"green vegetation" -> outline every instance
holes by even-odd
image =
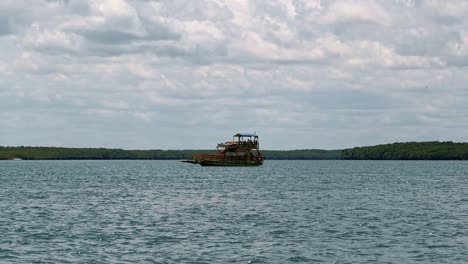
[[[436,142],[419,142],[397,143],[340,150],[319,150],[315,149],[299,150],[266,150],[261,152],[267,160],[333,160],[337,159],[356,160],[462,160],[468,160],[468,143]],[[177,160],[182,159],[190,159],[194,153],[216,153],[216,150],[129,150],[97,148],[68,148],[46,147],[0,147],[0,160],[19,158],[27,160],[49,160],[72,159],[173,159]]]
[[[333,160],[340,159],[341,154],[341,150],[330,150],[308,149],[302,150],[268,150],[262,151],[263,156],[268,160]]]
[[[0,147],[0,160],[19,158],[26,160],[49,160],[72,159],[190,159],[194,153],[216,153],[216,150],[128,150],[116,149],[94,148],[68,148],[46,147]],[[266,159],[339,159],[341,151],[313,150],[292,150],[290,151],[263,151],[262,153]]]
[[[397,143],[373,146],[365,147],[359,147],[343,150],[341,158],[349,160],[468,160],[468,143],[441,142],[435,141],[433,142],[419,142]]]
[[[26,160],[49,160],[72,159],[152,159],[186,159],[191,158],[192,154],[199,152],[214,153],[214,150],[128,150],[116,149],[94,148],[68,148],[46,147],[0,147],[0,160],[18,158]]]

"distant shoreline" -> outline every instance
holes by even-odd
[[[468,143],[461,143],[432,141],[430,142],[413,142],[386,144],[373,146],[359,147],[337,150],[304,149],[300,150],[266,150],[262,151],[265,158],[271,160],[468,160]],[[173,160],[190,159],[194,153],[216,153],[216,150],[131,150],[98,148],[74,148],[52,147],[32,147],[28,146],[10,147],[0,147],[0,160]]]

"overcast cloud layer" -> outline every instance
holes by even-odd
[[[325,1],[313,0],[172,0],[168,1],[134,0],[1,0],[0,8],[0,145],[15,145],[181,149],[192,148],[213,148],[215,144],[228,139],[236,132],[257,132],[261,137],[263,147],[269,149],[322,148],[329,149],[403,141],[442,140],[468,141],[468,1],[426,0]]]

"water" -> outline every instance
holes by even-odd
[[[172,161],[1,161],[0,166],[0,263],[293,263],[323,262],[330,263],[468,263],[468,162],[380,161],[266,161],[263,166],[244,168],[204,167]]]

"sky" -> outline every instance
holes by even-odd
[[[228,140],[237,132],[257,132],[263,149],[333,149],[407,141],[468,141],[468,1],[434,0],[352,0],[346,1],[302,0],[1,0],[0,8],[0,146],[22,146],[101,147],[132,149],[211,149],[218,143]]]

